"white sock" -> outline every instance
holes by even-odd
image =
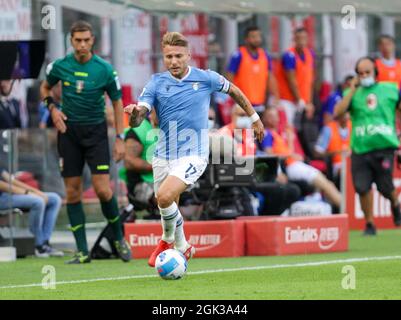
[[[181,214],[180,213],[180,217],[176,222],[176,228],[174,236],[175,236],[175,248],[181,252],[186,250],[188,246],[188,243],[185,236],[184,229],[184,220]]]
[[[166,242],[170,243],[174,242],[175,236],[174,238],[175,233],[177,220],[181,217],[177,204],[174,201],[169,207],[165,208],[160,208],[159,206],[161,217],[161,219],[163,231],[162,240]]]

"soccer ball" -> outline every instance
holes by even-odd
[[[174,249],[167,249],[159,254],[156,259],[155,268],[161,278],[167,280],[177,280],[181,278],[185,275],[187,268],[187,261],[182,253]]]

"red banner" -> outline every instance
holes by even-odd
[[[301,254],[318,253],[344,251],[348,251],[348,218],[346,214],[341,214],[337,215],[320,217],[319,216],[307,217],[275,217],[246,220],[246,255],[253,256]]]
[[[359,197],[355,192],[352,180],[351,165],[351,160],[348,156],[346,160],[346,211],[349,215],[349,225],[351,230],[363,230],[365,227],[365,219],[359,203]],[[395,228],[392,217],[390,201],[384,198],[377,190],[376,186],[373,184],[373,212],[375,225],[379,228],[386,229]],[[393,177],[393,181],[399,198],[400,198],[401,188],[401,170],[394,166]]]
[[[234,257],[243,256],[245,252],[244,239],[245,238],[244,231],[244,221],[226,220],[224,221],[195,221],[185,222],[185,233],[188,240],[196,249],[196,257]],[[132,254],[134,258],[148,258],[155,248],[162,235],[161,223],[125,223],[125,237],[130,244],[132,249]]]

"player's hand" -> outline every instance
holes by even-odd
[[[135,104],[130,104],[124,108],[124,112],[130,114],[129,125],[132,127],[137,127],[140,125],[144,118],[147,112],[147,108],[143,106],[139,106]]]
[[[65,133],[67,128],[65,122],[67,119],[66,115],[61,111],[54,107],[51,110],[51,117],[54,124],[58,131],[62,133]]]
[[[264,127],[260,119],[258,120],[252,124],[252,128],[254,131],[255,135],[259,142],[262,142],[263,139],[265,134],[264,131]]]
[[[125,154],[125,146],[124,141],[120,139],[116,139],[113,150],[113,160],[117,162],[123,159]]]

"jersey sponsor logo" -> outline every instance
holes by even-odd
[[[377,106],[377,96],[374,94],[372,93],[368,95],[366,99],[366,103],[368,107],[370,110],[374,110]]]
[[[193,90],[197,91],[199,88],[199,82],[196,82],[192,84]]]
[[[74,71],[74,76],[87,77],[88,77],[88,73],[84,72],[80,72],[76,71],[75,73]]]

